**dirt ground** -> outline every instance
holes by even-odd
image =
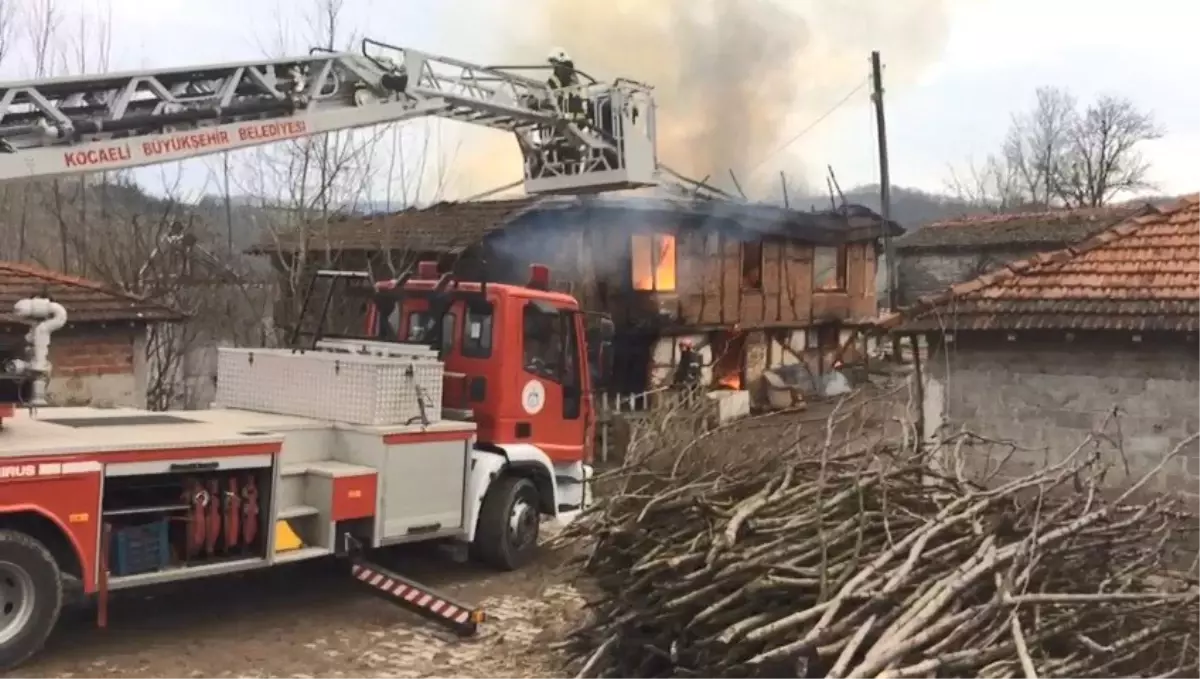
[[[41,654],[9,676],[34,677],[497,677],[533,677],[562,675],[561,660],[547,647],[582,610],[583,598],[567,583],[550,554],[542,562],[517,573],[494,573],[472,565],[459,565],[430,550],[400,549],[387,554],[381,563],[462,601],[482,604],[490,619],[475,638],[462,639],[364,591],[334,563],[298,564],[270,571],[113,596],[108,630],[94,628],[94,609],[70,609]]]

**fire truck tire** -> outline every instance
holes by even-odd
[[[500,477],[489,489],[482,504],[473,544],[475,554],[480,561],[499,570],[510,571],[519,569],[529,563],[536,555],[540,525],[539,498],[537,487],[531,480],[518,476],[506,475]]]
[[[63,602],[63,579],[59,566],[49,550],[39,541],[21,532],[10,530],[0,530],[0,672],[16,667],[40,650],[57,622]]]

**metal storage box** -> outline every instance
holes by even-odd
[[[218,373],[216,406],[305,417],[361,425],[399,425],[441,421],[444,364],[434,358],[423,356],[381,356],[318,351],[296,352],[286,349],[219,348],[218,353]]]

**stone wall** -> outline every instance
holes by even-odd
[[[1060,459],[1101,428],[1114,444],[1104,444],[1115,465],[1109,478],[1118,485],[1127,473],[1137,478],[1155,466],[1169,450],[1200,427],[1200,361],[1194,341],[1170,344],[1125,342],[1121,345],[1090,343],[1083,339],[1032,344],[998,338],[972,341],[967,333],[958,333],[954,342],[932,352],[927,364],[929,383],[926,396],[928,424],[940,423],[943,437],[963,426],[980,435],[1011,440],[1030,450],[1018,451],[1006,464],[1002,474],[1019,473]],[[1200,461],[1200,447],[1195,446],[1170,464],[1152,487],[1188,491],[1195,497]],[[998,446],[991,446],[997,454],[987,468],[994,469],[998,459]]]
[[[897,279],[902,305],[912,304],[921,296],[938,293],[957,283],[967,281],[1007,263],[1033,256],[1038,250],[1015,249],[991,249],[987,251],[970,251],[906,250],[898,253]]]

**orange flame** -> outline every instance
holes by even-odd
[[[718,378],[716,382],[716,387],[736,390],[740,390],[742,385],[740,375],[735,372],[724,375]]]
[[[644,291],[674,291],[677,283],[676,268],[676,237],[668,234],[640,235],[632,236],[632,282],[635,290]]]

